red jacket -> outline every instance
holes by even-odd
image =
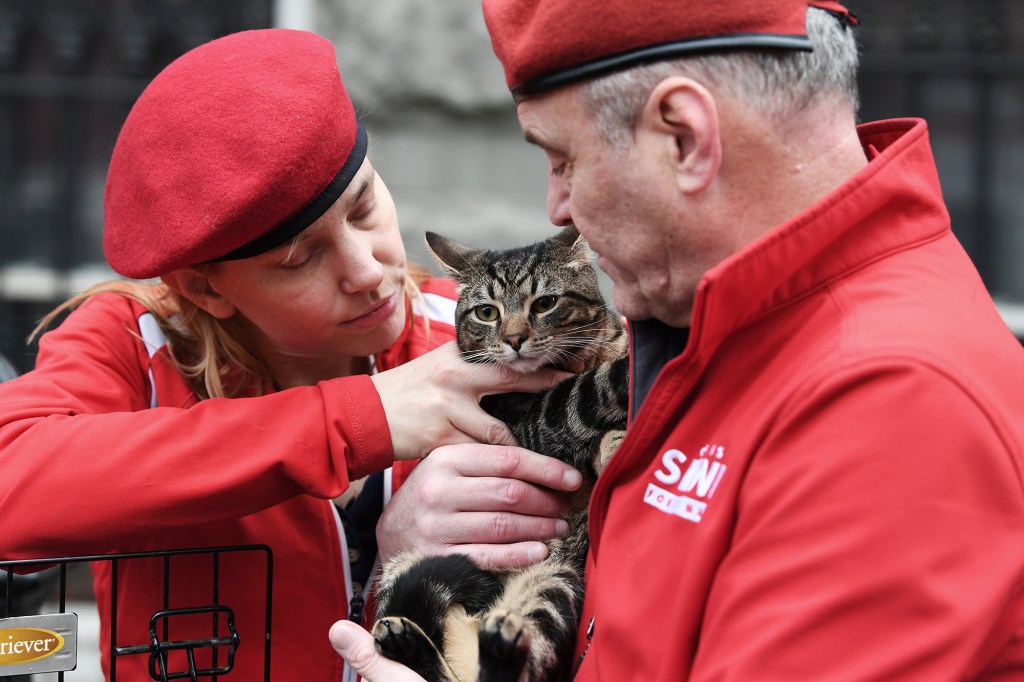
[[[1021,680],[1024,671],[1024,352],[1000,318],[977,273],[951,231],[923,121],[899,120],[862,125],[860,133],[871,163],[828,196],[709,271],[699,287],[686,349],[665,364],[593,494],[587,593],[579,649],[592,616],[595,629],[576,682],[827,680]],[[652,335],[647,323],[632,328],[634,367],[642,361]]]
[[[18,559],[260,543],[273,549],[272,678],[275,682],[341,679],[342,663],[326,637],[331,624],[348,613],[339,525],[330,500],[357,478],[389,467],[392,460],[390,435],[378,395],[367,376],[355,376],[253,398],[198,400],[161,351],[162,339],[151,315],[137,302],[112,293],[93,296],[41,341],[35,370],[0,387],[0,559]],[[241,642],[230,679],[263,680],[264,564],[258,555],[221,555],[219,601],[235,609]],[[118,566],[118,646],[148,644],[149,617],[162,608],[162,563],[127,561]],[[376,359],[380,370],[391,368],[453,339],[454,287],[447,281],[430,280],[415,307],[431,317],[428,337],[421,316],[412,316],[402,337]],[[169,607],[211,605],[210,556],[172,563]],[[99,562],[93,565],[105,668],[108,645],[111,563]],[[147,655],[118,658],[118,680],[149,680]],[[194,634],[171,627],[171,640]]]

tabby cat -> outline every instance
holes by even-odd
[[[498,571],[480,570],[463,555],[424,557],[404,555],[386,563],[379,577],[374,635],[379,652],[414,669],[429,682],[511,681],[546,682],[568,678],[583,593],[583,571],[588,544],[586,511],[591,487],[625,430],[628,398],[627,334],[620,320],[602,299],[587,245],[574,227],[567,227],[554,237],[530,246],[506,250],[477,250],[428,232],[428,245],[459,288],[456,316],[457,344],[467,361],[503,364],[525,373],[546,365],[584,371],[544,393],[489,396],[481,403],[491,414],[507,422],[521,446],[566,460],[584,474],[584,485],[572,502],[567,536],[550,542],[547,560],[525,569]]]

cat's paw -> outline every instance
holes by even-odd
[[[410,668],[431,682],[440,682],[452,679],[448,671],[448,667],[440,653],[429,638],[419,626],[405,617],[385,617],[377,621],[372,630],[377,650],[383,655]]]
[[[526,664],[531,644],[531,637],[522,614],[505,609],[493,609],[481,623],[479,634],[480,675],[479,680],[491,682],[510,680],[519,680]]]
[[[378,651],[390,659],[402,661],[411,652],[425,647],[430,649],[434,648],[425,634],[416,624],[404,617],[386,617],[377,621],[373,627],[372,632]]]

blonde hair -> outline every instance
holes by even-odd
[[[29,342],[37,338],[60,315],[75,308],[89,298],[100,293],[113,293],[125,296],[139,302],[153,315],[167,339],[167,351],[170,362],[187,381],[200,399],[264,394],[274,381],[267,366],[246,344],[240,328],[233,319],[224,320],[213,316],[164,284],[118,280],[99,283],[65,301],[43,317],[30,335]],[[410,262],[405,277],[405,295],[407,303],[422,298],[420,287],[431,275],[427,267]],[[425,316],[423,322],[428,335],[429,329]]]

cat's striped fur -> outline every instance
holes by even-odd
[[[569,461],[584,474],[584,486],[573,500],[567,536],[551,542],[549,557],[537,565],[514,571],[483,571],[463,556],[421,557],[406,555],[385,564],[378,583],[375,637],[380,652],[415,669],[430,682],[496,682],[513,681],[544,682],[565,679],[569,673],[582,599],[584,562],[588,546],[586,509],[591,486],[625,430],[628,396],[627,337],[622,323],[602,299],[587,245],[572,226],[550,239],[527,247],[497,251],[477,250],[428,232],[428,245],[459,286],[456,322],[458,346],[468,361],[502,363],[524,373],[545,365],[584,371],[539,395],[509,394],[485,398],[484,408],[507,423],[522,446]]]

